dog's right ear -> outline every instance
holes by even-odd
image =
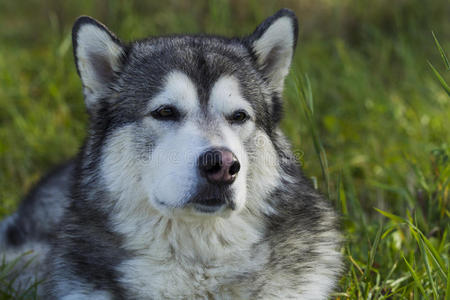
[[[94,111],[97,106],[99,101],[108,89],[108,85],[114,80],[117,74],[121,70],[125,54],[125,48],[121,41],[105,26],[94,19],[86,16],[81,16],[76,21],[72,30],[72,36],[74,56],[77,70],[82,82],[85,100],[88,111]]]

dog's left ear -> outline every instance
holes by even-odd
[[[269,82],[271,88],[276,92],[282,93],[285,78],[288,73],[297,42],[298,30],[298,22],[295,13],[289,9],[281,9],[275,14],[267,19],[257,27],[253,34],[246,38],[244,41],[256,57],[256,61],[260,69]]]

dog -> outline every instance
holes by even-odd
[[[84,98],[90,120],[87,138],[77,157],[58,168],[36,185],[15,213],[0,225],[1,250],[8,255],[32,248],[38,257],[33,263],[35,275],[45,279],[38,292],[46,299],[326,299],[335,288],[342,267],[337,216],[328,201],[317,192],[302,172],[280,127],[283,88],[297,43],[298,25],[296,15],[290,9],[282,9],[261,23],[252,34],[241,38],[200,35],[180,35],[153,37],[125,44],[102,24],[86,15],[78,18],[73,27],[73,49],[77,71],[81,79]]]

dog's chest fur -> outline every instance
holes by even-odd
[[[153,218],[151,222],[139,223],[139,229],[135,227],[137,234],[127,238],[126,247],[134,253],[133,257],[122,262],[118,268],[121,284],[127,287],[129,298],[148,299],[244,299],[249,297],[249,287],[244,285],[245,278],[263,268],[268,256],[268,245],[257,243],[261,238],[261,232],[256,229],[257,224],[252,224],[252,218],[239,215],[228,218],[213,219],[203,223],[192,223],[160,217]],[[135,226],[128,225],[128,230]]]

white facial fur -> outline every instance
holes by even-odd
[[[229,76],[223,76],[212,86],[206,114],[201,108],[194,82],[185,74],[179,71],[173,71],[166,76],[165,83],[160,93],[150,100],[148,109],[149,113],[162,105],[170,105],[175,106],[183,117],[181,121],[163,121],[155,119],[148,114],[139,125],[127,125],[121,129],[110,139],[103,165],[103,174],[110,189],[125,195],[125,189],[133,194],[145,195],[152,207],[166,215],[176,213],[185,206],[192,196],[197,192],[200,179],[197,163],[199,156],[212,147],[225,147],[231,150],[240,162],[241,168],[234,183],[230,187],[233,194],[237,212],[245,205],[246,198],[248,163],[248,156],[244,148],[243,142],[249,138],[254,131],[254,113],[251,106],[242,96],[237,79]],[[140,130],[151,132],[151,145],[148,152],[143,156],[127,145],[133,145],[133,135]],[[236,110],[245,110],[250,116],[250,120],[242,124],[230,124],[226,118]],[[131,184],[137,186],[125,188]],[[136,162],[136,156],[141,158]]]
[[[155,132],[152,152],[143,170],[143,182],[152,205],[161,210],[169,210],[175,207],[182,207],[194,192],[197,181],[196,164],[197,159],[207,146],[207,141],[197,127],[194,122],[186,120],[183,124],[169,121],[162,121],[156,120],[148,116],[143,123]],[[199,113],[198,97],[194,83],[183,73],[177,71],[171,73],[167,76],[165,85],[160,93],[150,101],[149,111],[153,111],[162,105],[173,105],[183,114],[190,119]]]
[[[226,75],[221,77],[216,81],[211,90],[209,102],[209,110],[210,114],[215,115],[219,118],[224,115],[228,115],[235,111],[239,109],[245,109],[250,115],[252,119],[254,119],[253,110],[251,106],[243,97],[241,93],[238,80],[235,77]],[[248,128],[248,126],[243,126],[242,128]]]
[[[221,76],[212,87],[208,104],[208,111],[211,116],[220,122],[219,129],[221,133],[221,141],[215,141],[215,146],[226,146],[234,153],[240,162],[241,168],[236,180],[233,184],[235,192],[235,197],[236,209],[239,211],[246,203],[247,191],[248,156],[242,142],[248,139],[255,129],[254,122],[254,112],[249,102],[244,99],[241,92],[238,80],[232,76]],[[243,124],[231,125],[226,121],[225,116],[231,115],[235,111],[244,109],[250,116],[250,120]]]

